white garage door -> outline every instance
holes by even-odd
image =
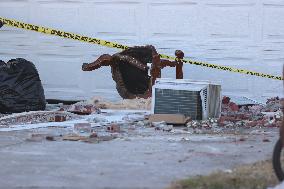
[[[155,45],[160,53],[173,55],[176,48],[184,51],[187,58],[223,65],[276,75],[281,75],[281,69],[284,59],[284,0],[157,0],[153,1],[147,0],[62,0],[0,0],[0,16],[40,25],[113,41],[128,45],[141,45],[150,44]],[[94,96],[103,96],[113,100],[119,98],[115,88],[115,84],[111,77],[110,68],[104,68],[91,72],[81,72],[81,63],[94,61],[99,55],[106,53],[115,53],[117,50],[74,41],[7,27],[3,27],[0,31],[0,59],[6,61],[12,58],[22,57],[34,62],[38,69],[45,88],[46,98],[73,99],[84,99]],[[184,69],[185,78],[215,81],[221,83],[224,93],[256,97],[282,95],[282,82],[274,80],[216,70],[190,65],[186,65]],[[167,68],[162,71],[163,77],[175,77],[174,68]]]

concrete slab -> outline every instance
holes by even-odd
[[[269,129],[268,132],[254,132],[249,134],[237,135],[195,135],[187,133],[155,131],[154,128],[146,128],[141,131],[111,141],[103,142],[96,144],[90,144],[82,142],[58,141],[48,141],[44,140],[36,142],[30,142],[26,140],[32,133],[57,133],[66,132],[61,128],[43,128],[41,129],[5,132],[0,132],[0,184],[1,188],[90,188],[113,188],[118,189],[137,188],[165,188],[173,181],[195,175],[200,174],[207,174],[213,171],[230,169],[240,164],[249,163],[270,158],[272,155],[273,146],[278,137],[278,129]],[[263,142],[264,138],[269,139],[271,142]],[[246,139],[240,142],[240,138]]]

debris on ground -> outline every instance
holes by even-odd
[[[173,125],[169,125],[164,121],[160,121],[162,122],[152,122],[152,124],[156,131],[157,130],[168,131],[168,132],[172,130],[173,130]]]
[[[140,110],[150,110],[151,108],[151,98],[146,99],[142,98],[130,99],[125,99],[118,102],[113,102],[107,101],[99,97],[95,97],[88,101],[86,101],[90,104],[94,104],[97,107],[101,109],[117,109]]]
[[[54,127],[64,129],[65,127],[65,132],[58,135],[48,135],[45,133],[36,133],[39,135],[33,135],[29,137],[28,141],[42,141],[46,140],[51,141],[60,141],[64,140],[75,141],[82,141],[90,143],[97,143],[101,141],[105,141],[112,140],[118,137],[124,138],[123,137],[139,128],[143,128],[147,127],[150,128],[150,123],[145,119],[145,115],[149,115],[147,111],[135,111],[127,110],[123,111],[119,110],[105,110],[99,114],[84,115],[86,116],[73,114],[65,111],[52,111],[32,112],[28,112],[8,115],[4,117],[0,118],[1,128],[0,126],[0,131],[13,131],[29,129],[48,128],[52,128]],[[60,122],[59,118],[64,117],[67,121]],[[58,122],[49,122],[52,120],[56,120]]]
[[[55,138],[52,136],[46,136],[46,140],[51,141],[55,141]]]
[[[51,135],[47,133],[32,133],[26,140],[26,141],[33,142],[41,142],[45,140],[50,141],[54,141],[58,140],[63,136],[61,135]]]
[[[104,109],[121,110],[150,110],[151,108],[151,98],[146,99],[142,98],[130,99],[124,99],[120,101],[114,102],[108,101],[100,97],[94,97],[86,101],[81,101],[76,103],[72,105],[66,105],[60,104],[60,105],[57,109],[61,111],[66,111],[81,115],[85,115],[94,114],[100,113],[100,110]]]
[[[55,116],[50,116],[48,120],[50,122],[62,122],[66,121],[66,115],[53,115]]]
[[[111,140],[118,137],[123,138],[130,135],[134,132],[138,132],[142,129],[152,129],[151,132],[157,132],[161,131],[168,132],[172,134],[231,134],[242,133],[244,129],[252,129],[251,132],[262,131],[261,128],[279,127],[283,116],[281,109],[281,101],[278,97],[269,99],[266,105],[253,104],[247,105],[239,105],[231,100],[229,97],[224,97],[222,103],[222,111],[220,119],[194,120],[188,119],[183,115],[150,115],[150,112],[145,110],[146,107],[149,108],[151,104],[151,99],[140,99],[124,100],[118,103],[107,102],[98,98],[93,98],[92,100],[81,102],[71,105],[66,105],[60,104],[52,108],[49,105],[50,111],[40,111],[19,113],[8,115],[1,115],[0,120],[0,128],[4,131],[27,129],[32,129],[44,127],[58,126],[62,127],[69,128],[68,132],[64,134],[65,140],[86,141],[93,143],[103,140]],[[57,136],[50,136],[49,138],[32,136],[30,140],[35,140],[42,138],[50,141],[63,139]],[[270,142],[270,139],[264,137],[262,142]],[[239,140],[239,142],[248,140],[244,138]],[[111,107],[114,110],[107,110]],[[134,110],[124,110],[133,108]],[[265,133],[254,133],[261,134],[265,135]],[[176,127],[177,124],[182,127]],[[69,112],[71,109],[73,113]]]
[[[231,101],[229,97],[224,96],[222,102],[222,106],[221,117],[218,119],[212,119],[197,121],[194,120],[188,123],[187,122],[187,127],[197,133],[203,130],[203,132],[207,130],[212,130],[217,133],[222,132],[229,129],[234,130],[242,129],[247,128],[259,128],[266,127],[264,128],[276,127],[280,127],[283,114],[281,110],[282,105],[279,97],[268,99],[266,105],[261,105],[257,104],[253,105],[238,105]]]
[[[234,102],[224,103],[222,105],[222,114],[218,122],[220,126],[224,126],[229,124],[233,124],[235,126],[256,127],[254,126],[269,127],[276,127],[280,126],[283,115],[281,109],[282,105],[281,104],[281,100],[277,97],[269,99],[268,98],[266,105],[260,105],[244,106],[246,105],[235,107],[237,106]],[[227,98],[229,97],[223,97],[225,98],[223,99]]]
[[[164,121],[169,124],[181,125],[185,125],[187,122],[191,120],[189,117],[185,117],[185,115],[179,114],[151,114],[149,117],[149,121],[152,122],[159,122]]]
[[[51,122],[59,122],[66,121],[78,118],[78,116],[74,114],[66,112],[56,111],[30,111],[32,112],[17,113],[9,115],[6,115],[0,118],[0,128],[6,128],[10,127],[14,125],[27,124],[33,124]]]
[[[100,113],[100,108],[99,108],[93,104],[89,104],[86,102],[79,102],[77,103],[76,103],[67,108],[67,111],[75,114],[82,115],[96,114]]]
[[[81,136],[77,134],[68,134],[70,135],[63,136],[63,140],[74,141],[86,140],[88,137],[84,136]]]
[[[119,125],[117,124],[112,124],[108,126],[107,127],[107,131],[112,132],[120,132],[121,130]]]
[[[90,123],[75,123],[74,126],[74,132],[78,134],[90,134],[92,132],[92,128]]]
[[[98,143],[104,141],[109,141],[114,139],[118,137],[115,135],[99,135],[95,132],[93,132],[88,135],[82,135],[73,133],[71,134],[66,135],[62,137],[62,140],[69,141],[78,141],[90,143]]]

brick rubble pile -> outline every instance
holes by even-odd
[[[218,119],[212,119],[201,121],[193,121],[188,123],[187,126],[190,128],[203,128],[207,129],[216,128],[244,128],[265,127],[267,128],[272,127],[280,127],[282,118],[283,116],[281,99],[278,97],[271,98],[267,100],[266,105],[244,105],[240,106],[233,102],[231,102],[230,98],[225,96],[222,101],[221,113],[221,117]]]

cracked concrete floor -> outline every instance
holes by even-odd
[[[172,181],[200,174],[207,174],[218,169],[223,170],[230,169],[241,164],[250,163],[270,158],[272,154],[273,146],[278,137],[278,129],[270,129],[265,132],[254,132],[249,134],[237,135],[200,135],[180,133],[172,133],[156,131],[152,128],[145,128],[143,134],[132,135],[110,141],[103,142],[96,144],[92,144],[81,142],[61,141],[50,141],[42,140],[34,142],[25,140],[33,133],[53,133],[57,128],[46,128],[44,129],[39,129],[20,131],[4,132],[0,132],[0,188],[50,188],[54,189],[65,188],[104,188],[125,189],[132,188],[136,189],[145,188],[164,188],[170,185]],[[270,142],[263,142],[266,138]]]

